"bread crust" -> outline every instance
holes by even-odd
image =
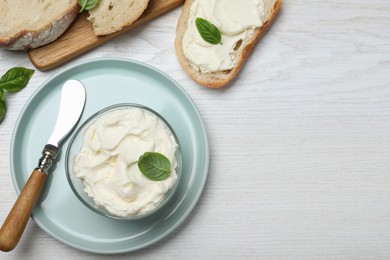
[[[47,44],[57,39],[60,35],[64,33],[77,16],[79,11],[79,6],[77,0],[73,0],[72,5],[68,9],[63,11],[58,17],[47,24],[41,27],[34,30],[28,30],[24,29],[19,31],[14,34],[7,37],[0,37],[0,47],[5,49],[12,50],[25,50],[42,46]]]
[[[252,51],[254,47],[261,37],[265,32],[276,16],[281,6],[282,0],[277,0],[272,8],[270,17],[261,27],[257,29],[252,37],[242,44],[238,51],[239,57],[237,64],[232,70],[226,71],[211,72],[207,73],[196,71],[193,69],[184,54],[182,44],[182,40],[185,32],[188,26],[188,19],[191,6],[195,0],[186,0],[180,18],[179,18],[176,30],[175,47],[176,52],[179,62],[183,68],[190,76],[194,81],[201,85],[211,88],[220,88],[226,86],[237,74]]]

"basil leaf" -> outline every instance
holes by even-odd
[[[5,93],[4,89],[0,88],[0,101],[5,101]]]
[[[25,87],[34,73],[34,70],[29,69],[21,67],[14,67],[6,72],[0,79],[0,88],[10,92],[15,92],[19,91]]]
[[[81,8],[79,12],[80,13],[84,11],[85,10],[90,10],[94,8],[99,2],[99,0],[78,0],[78,2]]]
[[[160,153],[152,152],[146,152],[140,157],[138,162],[138,166],[143,175],[149,179],[155,181],[161,181],[167,179],[170,175],[171,170],[170,167],[170,160]]]
[[[6,111],[6,104],[4,99],[0,99],[0,122],[4,119]]]
[[[202,38],[207,42],[214,45],[218,44],[222,44],[221,39],[221,33],[217,27],[208,21],[202,18],[197,17],[195,21],[196,25],[197,28]]]
[[[26,87],[30,79],[34,73],[34,70],[29,69],[21,67],[14,67],[6,72],[0,79],[0,122],[2,121],[5,115],[6,111],[5,93],[6,91],[11,92],[15,92],[19,91],[25,87]]]

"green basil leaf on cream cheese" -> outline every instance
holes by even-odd
[[[170,163],[169,159],[162,154],[161,153],[153,152],[146,152],[140,157],[138,162],[138,166],[143,175],[149,179],[155,181],[161,181],[167,179],[170,175],[171,170],[170,167]]]
[[[14,67],[6,72],[0,79],[0,88],[10,92],[15,92],[19,91],[25,87],[34,73],[34,70],[29,69],[21,67]]]
[[[222,44],[221,39],[221,33],[219,29],[214,25],[210,22],[202,18],[197,17],[195,21],[196,26],[202,38],[207,42],[214,45],[218,44]]]

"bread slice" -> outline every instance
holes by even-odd
[[[64,0],[60,1],[56,0],[12,0],[0,0],[0,47],[12,50],[23,50],[38,47],[50,43],[59,37],[69,26],[76,17],[78,13],[79,7],[77,0]]]
[[[88,19],[92,22],[93,26],[94,34],[100,36],[110,34],[120,30],[129,25],[139,18],[148,6],[149,0],[101,0],[96,7],[89,11],[89,15]]]
[[[252,36],[239,43],[236,43],[234,61],[235,66],[231,69],[220,71],[215,71],[205,72],[196,66],[192,65],[190,61],[186,57],[183,51],[183,39],[184,35],[188,29],[188,24],[196,22],[193,20],[189,22],[189,17],[191,6],[194,2],[200,0],[187,0],[184,5],[181,15],[179,19],[176,31],[175,47],[177,56],[180,63],[183,68],[191,77],[196,82],[209,88],[219,88],[226,85],[235,77],[255,45],[259,39],[264,33],[277,14],[280,8],[282,0],[264,0],[264,12],[263,25],[255,30]]]

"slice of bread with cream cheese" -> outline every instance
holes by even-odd
[[[34,0],[0,0],[0,47],[12,50],[24,50],[41,46],[49,43],[57,39],[69,26],[77,16],[79,9],[79,5],[77,0],[61,0],[63,1],[49,0],[42,1]]]
[[[184,69],[192,78],[196,82],[207,87],[216,88],[222,87],[229,83],[236,75],[249,55],[254,46],[276,15],[280,8],[282,0],[187,0],[184,5],[177,27],[175,47],[178,59]],[[196,22],[198,18],[204,19],[219,30],[221,37],[221,42],[212,44],[206,41],[202,36]]]

